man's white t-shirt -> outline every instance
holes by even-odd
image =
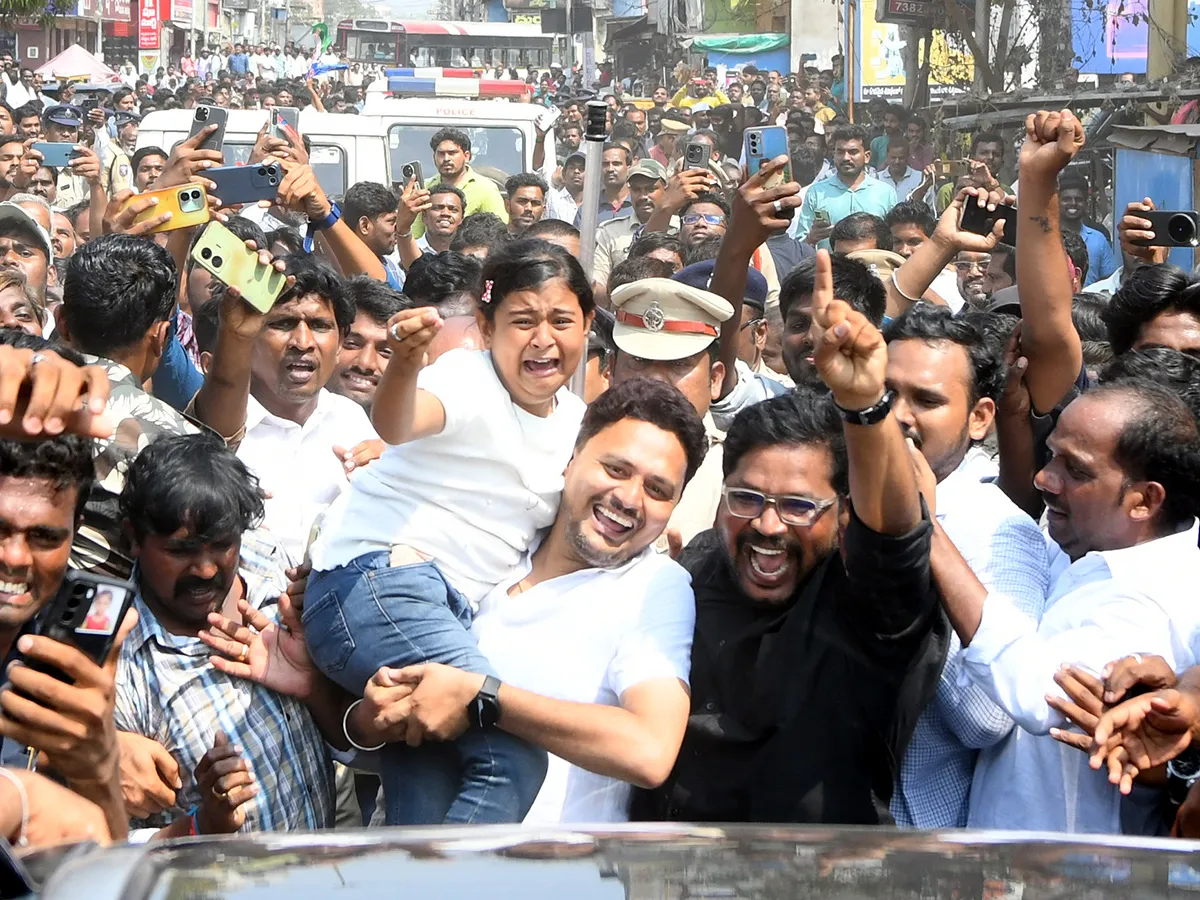
[[[490,352],[458,349],[445,353],[418,375],[418,386],[439,398],[445,410],[445,428],[438,435],[386,448],[380,458],[356,474],[349,491],[331,506],[311,551],[314,570],[326,571],[345,565],[364,553],[406,545],[433,558],[452,585],[474,604],[518,564],[540,530],[551,525],[557,512],[564,476],[586,406],[564,386],[556,395],[556,407],[548,417],[536,417],[517,406],[495,372]]]
[[[482,600],[472,629],[481,649],[503,681],[512,686],[564,701],[619,706],[622,693],[650,679],[674,677],[688,684],[696,607],[689,574],[680,565],[650,548],[615,569],[587,569],[546,581],[511,597],[507,590],[531,571],[529,555]],[[551,754],[546,778],[525,821],[533,824],[627,822],[631,784],[589,772]]]

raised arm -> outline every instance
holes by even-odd
[[[793,182],[766,189],[766,181],[788,163],[788,157],[782,156],[773,160],[744,182],[733,195],[730,221],[719,251],[709,289],[727,300],[733,308],[733,314],[720,332],[720,357],[725,367],[725,376],[719,397],[725,398],[737,384],[736,364],[739,332],[736,324],[740,319],[749,268],[755,250],[774,234],[786,229],[792,221],[781,214],[782,210],[796,210],[801,204],[799,194],[800,186]]]
[[[445,408],[435,395],[417,387],[418,375],[423,366],[428,346],[442,326],[442,321],[436,310],[426,307],[400,311],[390,319],[387,326],[387,342],[393,353],[380,380],[371,413],[372,423],[382,440],[390,444],[399,444],[440,433],[445,428],[446,418]]]
[[[678,215],[687,203],[703,193],[715,189],[715,179],[709,170],[683,169],[671,177],[665,188],[659,193],[654,212],[644,225],[644,231],[669,232],[672,217]]]
[[[1034,411],[1046,415],[1068,394],[1078,378],[1082,364],[1082,347],[1071,317],[1073,297],[1068,258],[1063,246],[1060,229],[1057,177],[1084,145],[1084,128],[1071,111],[1065,110],[1058,112],[1040,112],[1026,119],[1026,139],[1020,151],[1018,237],[1016,245],[1016,266],[1022,318],[1022,349],[1028,363],[1025,377]]]
[[[414,175],[405,187],[397,207],[396,240],[402,266],[406,271],[422,254],[413,236],[413,227],[423,213],[432,207],[430,192],[417,182]]]

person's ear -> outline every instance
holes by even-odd
[[[754,344],[760,351],[764,348],[768,334],[769,326],[767,320],[763,319],[754,326]]]
[[[713,402],[719,400],[724,381],[726,371],[723,362],[718,360],[712,363],[710,367],[710,397]]]
[[[72,340],[69,328],[67,325],[64,310],[64,305],[60,303],[53,311],[55,322],[55,331],[61,340],[68,345],[72,345]]]
[[[996,405],[994,400],[989,397],[984,397],[978,400],[970,412],[968,419],[968,433],[971,440],[976,442],[984,440],[990,432],[995,421]]]
[[[1133,521],[1148,522],[1159,514],[1166,499],[1166,489],[1158,482],[1150,481],[1136,483],[1126,490],[1123,502],[1128,515]]]

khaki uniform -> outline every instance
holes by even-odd
[[[709,441],[708,449],[702,464],[684,490],[681,498],[668,522],[667,529],[679,531],[684,547],[698,534],[713,527],[717,510],[720,502],[723,482],[723,442],[725,433],[717,429],[710,414],[706,414],[703,421]],[[654,545],[659,552],[668,552],[667,531],[663,532]]]
[[[89,199],[90,191],[86,178],[74,174],[70,168],[65,166],[60,169],[56,186],[56,194],[54,206],[61,209],[65,209],[79,202]]]
[[[118,191],[133,188],[133,174],[129,156],[125,152],[116,140],[110,140],[104,150],[104,160],[102,168],[101,183],[109,199]]]
[[[603,222],[597,227],[596,238],[597,242],[593,270],[593,281],[606,286],[612,269],[627,258],[630,247],[642,227],[635,215],[631,214]]]

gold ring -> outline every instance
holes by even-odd
[[[211,787],[210,791],[213,797],[217,800],[222,802],[227,799],[227,795],[222,793],[218,791],[215,784]]]
[[[239,656],[239,660],[244,662],[249,660],[250,652],[249,646],[243,644]]]

